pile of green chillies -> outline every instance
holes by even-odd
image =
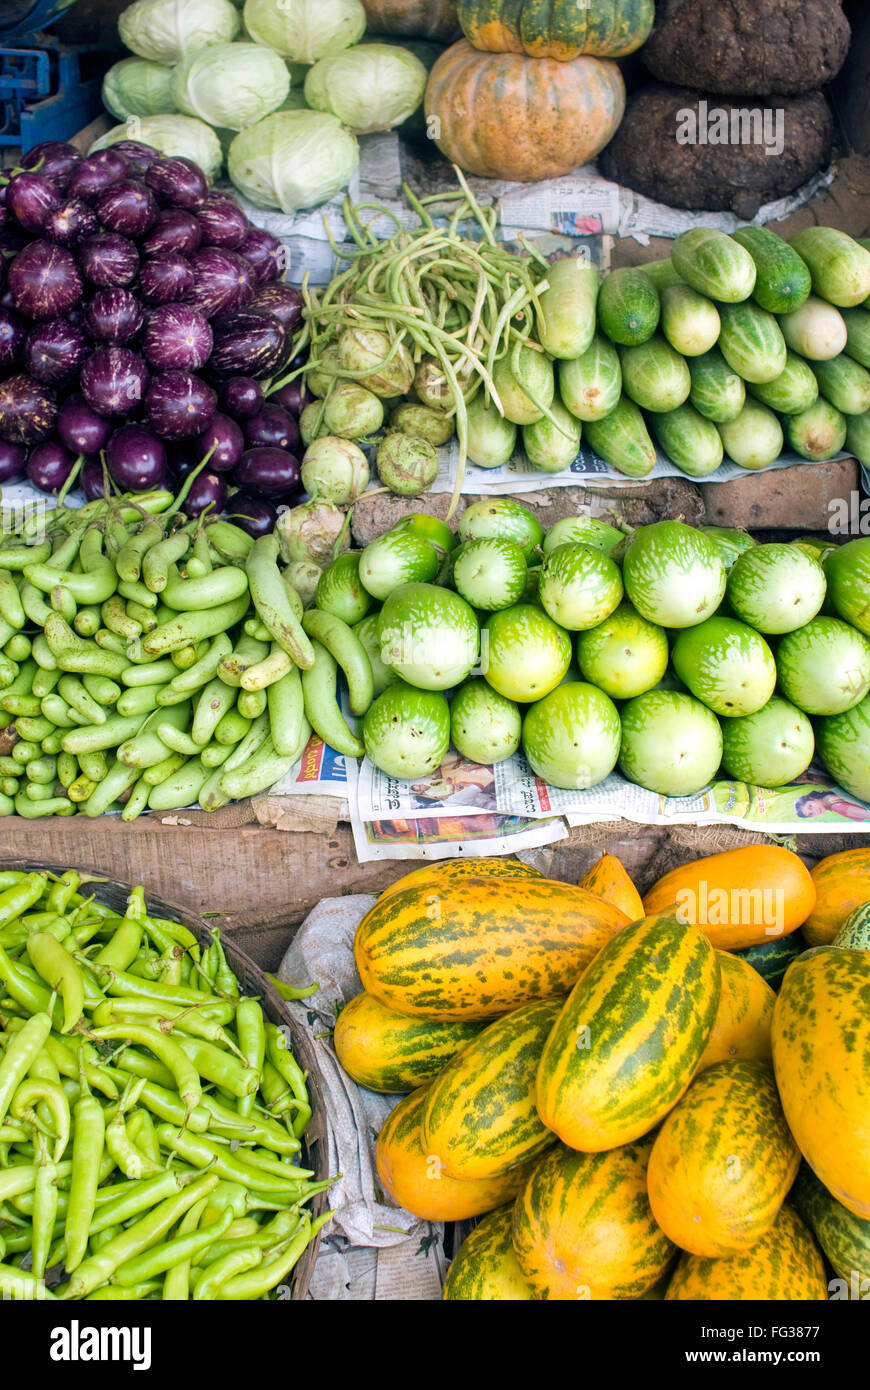
[[[41,530],[9,532],[0,543],[0,816],[99,815],[117,809],[131,822],[147,808],[161,812],[198,803],[208,811],[270,788],[297,762],[311,733],[310,710],[335,710],[337,670],[328,635],[309,636],[302,600],[279,565],[279,543],[275,534],[254,539],[226,520],[186,520],[169,492],[91,502],[77,511],[61,505],[40,520]]]
[[[501,410],[492,375],[497,362],[506,356],[515,364],[522,347],[543,351],[534,336],[534,311],[540,312],[539,296],[547,287],[548,262],[529,246],[527,255],[513,254],[496,241],[497,209],[481,207],[459,169],[454,166],[460,189],[419,199],[406,184],[405,200],[421,224],[410,231],[392,210],[376,202],[355,206],[346,198],[342,212],[357,252],[336,246],[326,225],[339,270],[327,289],[318,293],[304,281],[305,322],[294,349],[309,349],[307,365],[290,376],[319,372],[333,379],[322,406],[341,382],[351,380],[363,385],[406,355],[414,366],[442,377],[446,384],[445,415],[455,414],[460,453],[448,521],[459,503],[467,458],[467,403],[478,388]],[[337,345],[346,329],[368,332],[389,342],[384,357],[365,369],[336,367],[325,354]],[[384,218],[396,226],[393,237],[381,240],[373,229]],[[471,220],[480,229],[480,241],[462,235],[458,228]],[[446,227],[438,227],[433,214],[451,208]]]
[[[242,996],[216,932],[202,953],[193,933],[175,921],[148,916],[142,887],[133,889],[122,917],[87,894],[88,876],[72,870],[61,874],[0,871],[0,1297],[119,1300],[248,1300],[267,1297],[281,1286],[330,1213],[313,1220],[305,1205],[330,1185],[297,1164],[303,1133],[312,1115],[305,1079],[280,1028],[265,1019],[258,999]]]

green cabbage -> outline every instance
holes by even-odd
[[[305,81],[305,96],[309,106],[335,115],[357,133],[388,130],[402,123],[418,108],[423,100],[428,78],[426,67],[415,55],[400,47],[373,43],[360,45],[340,54],[323,58],[312,67]]]
[[[290,89],[290,76],[287,66],[277,53],[258,44],[240,42],[214,45],[186,57],[175,68],[172,83],[172,94],[176,107],[187,115],[197,117],[211,125],[238,131],[262,119],[285,102]]]
[[[284,57],[295,62],[313,63],[324,56],[342,51],[361,40],[366,27],[366,12],[359,0],[246,0],[243,13],[246,30],[254,41],[274,49]]]
[[[240,31],[241,23],[238,11],[229,0],[136,0],[118,18],[119,35],[127,48],[141,57],[165,64],[174,64],[188,54],[208,46],[233,40]]]
[[[183,156],[195,162],[211,181],[216,178],[222,168],[223,158],[220,142],[214,130],[202,121],[182,115],[161,115],[151,117],[133,118],[111,130],[92,145],[89,154],[124,140],[135,140],[151,146],[167,156]]]
[[[356,138],[335,116],[307,110],[278,112],[241,132],[230,145],[228,168],[231,181],[254,205],[279,209],[289,214],[301,209],[316,207],[327,201],[348,184],[359,163],[359,148]]]
[[[177,109],[170,92],[173,76],[173,68],[142,58],[132,57],[116,62],[105,74],[102,91],[103,104],[120,121],[136,116],[147,116],[174,113]]]

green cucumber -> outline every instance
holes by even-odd
[[[846,353],[865,368],[870,369],[870,311],[862,307],[843,310],[842,316],[846,324],[847,336]]]
[[[752,298],[764,309],[773,313],[786,313],[796,309],[805,302],[811,291],[812,279],[808,266],[789,243],[769,228],[746,226],[733,232],[733,239],[751,255],[756,267],[756,281]]]
[[[721,318],[716,305],[708,298],[686,284],[680,283],[662,288],[660,294],[662,311],[661,326],[665,338],[676,351],[687,357],[698,356],[715,346],[721,330]]]
[[[662,450],[674,464],[690,477],[703,478],[714,472],[723,461],[724,447],[716,425],[703,417],[690,403],[686,402],[672,411],[650,415],[649,424],[652,432]]]
[[[846,447],[849,453],[865,468],[870,469],[870,414],[866,415],[847,417],[847,426]]]
[[[664,412],[673,410],[685,402],[691,389],[691,376],[685,359],[662,337],[655,335],[641,346],[622,348],[620,355],[624,393],[645,410]]]
[[[726,452],[733,461],[745,469],[757,471],[768,466],[778,458],[783,449],[783,431],[777,416],[758,401],[748,399],[736,419],[717,425]]]
[[[785,368],[778,377],[768,383],[754,383],[749,386],[750,393],[770,409],[785,415],[797,414],[809,408],[818,399],[819,389],[815,374],[803,358],[789,351],[787,355]]]
[[[645,263],[640,267],[652,282],[660,294],[666,288],[685,283],[677,272],[671,259],[669,258]]]
[[[596,310],[600,281],[598,269],[594,264],[579,257],[569,257],[551,265],[547,273],[549,288],[541,294],[539,301],[538,324],[538,338],[545,351],[556,359],[571,359],[581,356],[590,345],[596,328]]]
[[[832,359],[816,363],[814,370],[821,394],[843,415],[864,415],[870,407],[870,373],[850,356],[842,354]]]
[[[715,423],[726,423],[737,418],[745,404],[746,392],[742,378],[730,368],[717,347],[704,354],[689,360],[688,364],[692,383],[689,400],[700,414]]]
[[[784,417],[787,438],[792,449],[803,457],[814,462],[829,460],[839,455],[843,450],[848,433],[846,417],[822,396],[811,406],[800,414]]]
[[[615,409],[605,418],[587,423],[585,431],[586,441],[599,457],[623,474],[632,477],[645,477],[652,471],[656,461],[656,451],[638,406],[624,394]]]
[[[721,311],[722,328],[718,345],[729,366],[748,383],[762,384],[776,379],[786,367],[787,347],[777,320],[774,315],[750,300],[743,303],[723,305]]]
[[[736,303],[746,300],[753,292],[756,281],[756,267],[751,255],[732,238],[721,232],[708,228],[694,228],[678,236],[673,243],[672,260],[677,273],[696,290],[719,302]]]
[[[788,348],[811,361],[828,360],[843,352],[847,344],[847,326],[839,309],[812,294],[798,310],[780,317],[780,327]]]
[[[552,405],[549,417],[533,424],[524,426],[522,432],[523,446],[527,457],[534,466],[546,472],[560,472],[572,465],[579,452],[582,434],[582,423],[569,412],[559,399],[555,399]]]
[[[622,377],[619,356],[614,346],[602,335],[596,334],[586,352],[576,359],[559,362],[559,393],[564,406],[580,421],[587,422],[605,418],[618,404],[622,390]]]
[[[637,346],[650,338],[658,326],[661,310],[658,291],[642,269],[624,268],[613,272],[603,281],[598,300],[598,322],[600,328],[612,342],[625,346]]]
[[[854,307],[863,303],[870,295],[870,252],[857,241],[835,228],[814,226],[803,229],[790,238],[789,244],[807,264],[811,274],[814,293],[829,303],[839,307]]]

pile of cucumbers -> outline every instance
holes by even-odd
[[[521,445],[531,464],[546,472],[560,472],[575,462],[582,440],[614,469],[630,477],[644,477],[654,468],[657,450],[693,479],[713,474],[726,457],[745,469],[760,470],[774,462],[787,446],[807,460],[822,461],[847,451],[870,465],[870,247],[831,227],[809,227],[786,241],[770,229],[748,226],[730,236],[709,228],[695,228],[675,238],[670,259],[617,270],[602,279],[594,264],[572,257],[548,267],[548,288],[537,300],[529,336],[495,361],[491,383],[476,385],[466,403],[469,458],[480,467],[502,467]],[[442,441],[429,398],[395,421],[395,427]],[[308,383],[315,392],[324,390],[315,376]]]

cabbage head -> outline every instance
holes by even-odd
[[[327,55],[339,52],[360,41],[366,28],[366,12],[359,0],[246,0],[243,12],[245,28],[255,42],[271,48],[293,62],[310,64]]]
[[[139,56],[164,64],[174,65],[187,54],[210,45],[232,41],[240,31],[241,23],[238,9],[228,0],[136,0],[118,18],[118,28],[121,39],[128,49]]]
[[[132,117],[174,113],[177,109],[171,95],[173,68],[142,58],[130,57],[114,64],[105,74],[102,90],[103,103],[115,118],[122,121]]]
[[[240,42],[214,45],[189,55],[176,66],[172,82],[172,94],[177,109],[215,126],[238,131],[260,120],[283,104],[290,89],[290,74],[286,64],[277,53],[258,44]]]
[[[229,148],[228,165],[230,179],[243,195],[257,206],[280,209],[288,215],[327,202],[349,183],[359,163],[359,147],[355,136],[333,115],[306,110],[277,112],[238,134]]]
[[[414,54],[403,48],[384,44],[360,44],[340,54],[321,59],[311,68],[305,81],[305,97],[310,107],[336,115],[342,122],[358,134],[388,130],[404,122],[422,103],[428,79],[427,69]]]
[[[184,156],[197,164],[209,180],[215,179],[221,171],[223,157],[220,142],[214,130],[204,122],[186,116],[170,114],[139,118],[134,117],[123,124],[115,127],[91,146],[89,154],[124,140],[135,140],[159,150],[164,156]]]

